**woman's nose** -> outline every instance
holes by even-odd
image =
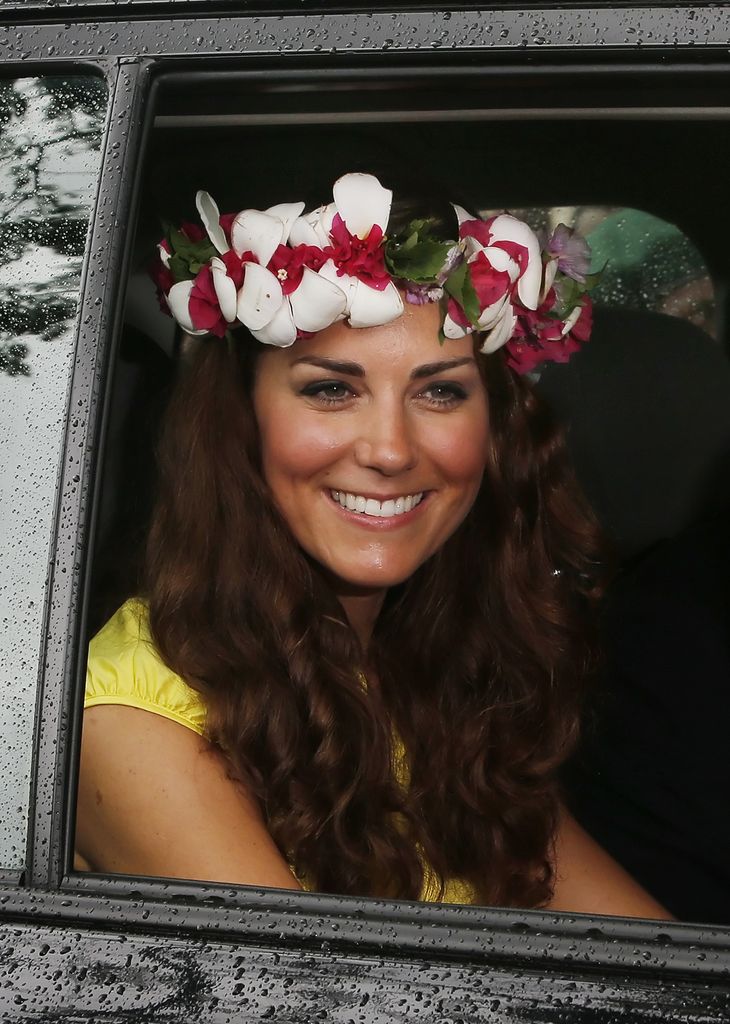
[[[372,468],[385,475],[392,476],[412,468],[416,461],[416,445],[406,412],[399,402],[386,405],[375,403],[368,411],[367,417],[364,421],[355,448],[355,456],[358,464],[366,468]]]

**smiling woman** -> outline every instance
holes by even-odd
[[[590,314],[580,240],[568,237],[544,253],[527,227],[505,214],[483,223],[458,207],[459,237],[450,241],[427,209],[401,229],[390,221],[390,194],[368,175],[347,175],[335,185],[335,203],[304,216],[301,203],[221,217],[204,193],[198,202],[205,230],[189,225],[163,242],[157,280],[172,311],[186,330],[220,337],[197,342],[169,404],[159,454],[159,494],[147,545],[145,594],[127,602],[91,643],[77,818],[77,866],[93,870],[213,880],[364,895],[661,916],[666,913],[576,826],[562,809],[555,775],[575,742],[582,689],[591,666],[590,617],[597,595],[598,533],[566,466],[559,436],[520,371],[548,357],[563,361],[585,336]]]
[[[439,339],[439,308],[434,304],[407,306],[402,316],[389,324],[356,332],[341,321],[291,348],[266,350],[259,359],[253,395],[254,410],[260,433],[262,468],[273,497],[301,548],[327,571],[351,622],[365,647],[388,588],[402,584],[449,540],[472,506],[480,487],[488,449],[488,417],[486,396],[469,336],[450,343],[447,360]],[[369,629],[358,628],[346,602],[359,589],[366,593]]]

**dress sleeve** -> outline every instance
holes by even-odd
[[[112,704],[135,707],[158,714],[191,729],[200,735],[205,735],[206,708],[201,695],[185,683],[183,679],[165,665],[155,647],[150,634],[147,607],[142,600],[135,598],[126,602],[92,640],[89,649],[84,708]]]

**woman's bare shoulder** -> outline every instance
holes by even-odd
[[[194,731],[160,715],[139,708],[122,705],[104,705],[88,708],[84,714],[77,812],[76,850],[80,862],[99,872],[177,878],[290,888],[301,887],[267,831],[258,806],[241,784],[232,779],[226,757]]]
[[[567,810],[563,809],[555,845],[555,882],[553,896],[548,905],[550,909],[572,912],[656,919],[671,919],[672,915],[632,878],[575,820]]]

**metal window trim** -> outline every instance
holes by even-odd
[[[730,948],[726,930],[679,923],[548,912],[367,900],[299,892],[116,877],[74,877],[64,891],[32,891],[0,888],[0,922],[31,920],[38,924],[142,934],[173,934],[182,939],[209,940],[239,945],[332,953],[351,956],[448,961],[577,974],[629,974],[642,983],[671,978],[690,978],[695,985],[727,985],[730,978]]]
[[[124,18],[119,19],[119,4],[85,12],[77,6],[71,39],[66,29],[72,13],[56,8],[30,12],[27,17],[8,23],[8,14],[0,6],[0,60],[48,60],[49,55],[84,58],[100,52],[114,56],[143,55],[153,57],[250,54],[274,56],[323,53],[399,55],[418,52],[439,55],[536,54],[565,56],[581,51],[636,53],[640,46],[643,58],[651,51],[664,56],[675,55],[684,47],[726,59],[730,27],[730,9],[725,5],[563,5],[476,7],[472,5],[399,9],[396,5],[354,10],[346,5],[327,5],[327,11],[295,9],[285,3],[259,10],[215,12],[193,8],[185,12],[179,4],[153,18],[125,5]],[[479,13],[485,15],[482,24],[474,20]],[[107,39],[99,51],[99,39]]]
[[[142,110],[149,62],[132,63],[113,62],[102,65],[110,93],[100,162],[98,195],[91,218],[82,280],[74,363],[67,407],[66,432],[62,450],[53,544],[51,549],[37,705],[33,772],[26,865],[26,884],[31,887],[58,888],[68,845],[64,835],[75,773],[69,772],[70,758],[78,751],[79,714],[73,715],[81,696],[77,691],[78,636],[84,625],[82,580],[86,547],[89,493],[100,414],[104,371],[122,297],[116,284],[125,275],[125,246],[132,182],[125,154],[135,149],[143,125]]]

